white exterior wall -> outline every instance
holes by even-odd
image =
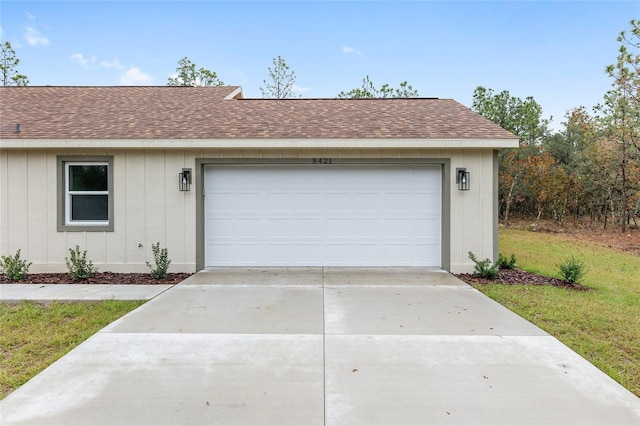
[[[68,249],[78,245],[81,250],[87,250],[87,256],[100,271],[127,272],[149,272],[145,261],[153,262],[151,246],[155,241],[168,248],[171,262],[170,272],[194,272],[195,242],[195,192],[178,192],[178,173],[185,167],[193,167],[194,159],[186,157],[183,152],[163,151],[125,151],[29,150],[0,150],[0,255],[14,254],[20,248],[22,258],[33,262],[29,272],[66,272],[65,257],[69,256]],[[57,232],[57,155],[112,155],[114,159],[114,232]]]
[[[0,149],[0,255],[9,255],[21,248],[21,257],[33,263],[30,272],[66,272],[65,258],[69,249],[78,245],[101,271],[126,272],[147,272],[146,260],[153,262],[150,245],[159,240],[161,247],[168,247],[171,262],[170,272],[195,272],[196,244],[196,202],[195,179],[190,192],[179,192],[178,187],[178,173],[185,167],[195,169],[195,158],[311,158],[315,157],[383,159],[388,158],[450,158],[450,186],[442,189],[450,194],[450,271],[455,272],[471,272],[474,268],[467,254],[471,250],[479,259],[494,258],[494,215],[493,149],[425,149],[310,149],[297,149],[60,149],[50,150]],[[57,155],[112,155],[114,159],[114,232],[57,232]],[[471,174],[471,191],[458,191],[455,181],[456,167],[465,167]]]
[[[451,188],[450,213],[451,221],[450,238],[451,258],[450,271],[456,273],[473,273],[474,265],[467,255],[471,251],[480,259],[488,258],[494,260],[494,194],[493,171],[493,150],[469,150],[467,151],[459,151],[457,155],[452,156],[451,173],[454,174],[457,167],[465,167],[470,173],[470,191],[459,191],[455,182],[455,176],[452,177]]]

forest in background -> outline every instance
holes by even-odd
[[[563,228],[570,220],[575,224],[600,226],[604,229],[619,229],[625,233],[630,227],[637,228],[640,220],[640,20],[632,20],[629,30],[621,32],[618,38],[620,46],[616,63],[602,68],[612,79],[612,89],[603,95],[603,102],[589,111],[581,105],[566,113],[560,132],[550,131],[550,119],[543,118],[541,106],[531,97],[521,99],[510,95],[508,91],[497,92],[479,85],[474,91],[472,109],[520,137],[520,148],[506,149],[500,151],[499,194],[499,210],[502,223],[507,226],[514,217],[532,220],[535,228],[541,220],[550,220],[559,228]]]

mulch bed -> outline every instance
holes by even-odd
[[[589,291],[589,288],[579,284],[571,284],[556,278],[542,276],[537,274],[516,269],[501,269],[497,277],[494,281],[484,278],[477,277],[472,274],[456,274],[457,277],[469,284],[475,284],[482,285],[493,284],[516,285],[546,285],[570,289],[580,291]]]
[[[120,273],[105,272],[101,273],[96,273],[94,277],[83,280],[73,281],[68,273],[39,273],[29,274],[21,280],[12,282],[7,280],[4,275],[0,275],[0,284],[106,284],[129,285],[146,285],[169,284],[177,284],[192,275],[191,273],[168,273],[166,279],[159,280],[154,278],[148,273]]]
[[[0,274],[0,284],[103,284],[136,285],[177,284],[189,277],[192,273],[168,273],[166,279],[160,280],[155,279],[148,273],[120,273],[105,272],[97,273],[93,278],[73,282],[68,273],[39,273],[29,274],[24,279],[12,282],[7,280],[4,275]],[[546,277],[516,269],[511,270],[501,269],[496,279],[492,281],[469,274],[455,274],[455,276],[469,284],[486,285],[492,283],[510,285],[547,285],[581,291],[588,291],[590,288],[577,284],[571,284],[556,278]]]

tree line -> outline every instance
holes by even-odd
[[[273,67],[268,67],[268,79],[263,80],[263,86],[259,87],[263,98],[272,99],[284,99],[302,97],[296,93],[295,86],[296,76],[283,57],[279,55],[272,60]],[[368,75],[363,80],[362,86],[348,91],[341,91],[336,97],[341,98],[414,98],[419,96],[418,91],[405,81],[400,83],[398,88],[393,88],[388,84],[384,84],[378,88],[373,83]],[[178,66],[174,77],[170,77],[167,84],[171,86],[220,86],[224,85],[215,72],[202,68],[196,69],[196,65],[186,56],[178,62]]]
[[[296,75],[290,68],[283,57],[279,55],[272,61],[274,67],[268,67],[268,79],[264,79],[260,90],[263,98],[282,99],[301,97],[296,91],[295,85]],[[178,61],[176,71],[167,81],[167,86],[205,86],[209,87],[218,86],[223,86],[224,82],[219,78],[216,72],[202,67],[198,68],[187,56]],[[363,80],[362,86],[348,91],[343,91],[338,94],[337,98],[402,98],[419,97],[418,92],[407,81],[401,82],[398,88],[393,88],[388,84],[384,84],[379,88],[375,86],[367,75]],[[20,62],[10,43],[6,42],[0,45],[0,71],[2,75],[2,83],[3,87],[12,86],[27,86],[29,82],[28,77],[20,73],[17,68]]]
[[[554,133],[549,130],[549,120],[542,117],[542,109],[531,96],[523,100],[512,96],[507,91],[497,92],[480,86],[474,90],[472,109],[520,137],[520,148],[502,150],[500,154],[499,191],[499,212],[505,225],[515,216],[533,220],[533,227],[537,226],[541,218],[550,219],[560,228],[569,220],[581,224],[597,224],[605,228],[618,228],[625,233],[629,226],[637,227],[640,214],[640,20],[632,20],[628,31],[621,32],[618,38],[620,45],[616,63],[607,66],[605,72],[612,78],[612,89],[603,95],[603,102],[589,111],[583,107],[576,107],[567,113],[561,130]]]
[[[618,40],[620,44],[616,63],[608,65],[604,70],[612,78],[612,89],[605,93],[602,102],[590,111],[583,107],[576,107],[567,113],[560,131],[551,132],[550,120],[542,117],[542,108],[532,96],[522,99],[513,96],[506,90],[496,93],[493,89],[479,86],[473,92],[473,110],[518,136],[520,140],[520,148],[501,150],[499,154],[499,214],[505,226],[515,216],[532,220],[535,227],[541,219],[551,219],[560,228],[570,220],[576,223],[598,224],[604,228],[619,228],[624,233],[629,226],[637,227],[640,214],[640,20],[631,20],[629,29],[620,33]],[[263,98],[282,99],[300,97],[295,90],[296,75],[280,55],[275,58],[260,89]],[[204,68],[198,68],[187,56],[179,61],[175,74],[168,79],[167,86],[224,86],[217,73]],[[388,84],[377,87],[366,75],[361,86],[338,94],[336,98],[412,98],[420,95],[406,80],[394,88]],[[29,79],[17,71],[19,61],[9,43],[5,42],[1,47],[0,67],[4,86],[26,86]]]

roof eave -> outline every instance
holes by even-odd
[[[516,148],[520,145],[518,138],[457,138],[453,139],[425,138],[408,139],[398,138],[322,139],[284,138],[238,139],[223,138],[219,139],[0,139],[0,149],[54,149],[93,148],[106,149],[110,148],[125,149],[209,149],[213,148],[224,149],[275,149],[298,148],[347,148],[404,149],[411,148],[450,149],[454,148],[463,149],[485,149]]]

